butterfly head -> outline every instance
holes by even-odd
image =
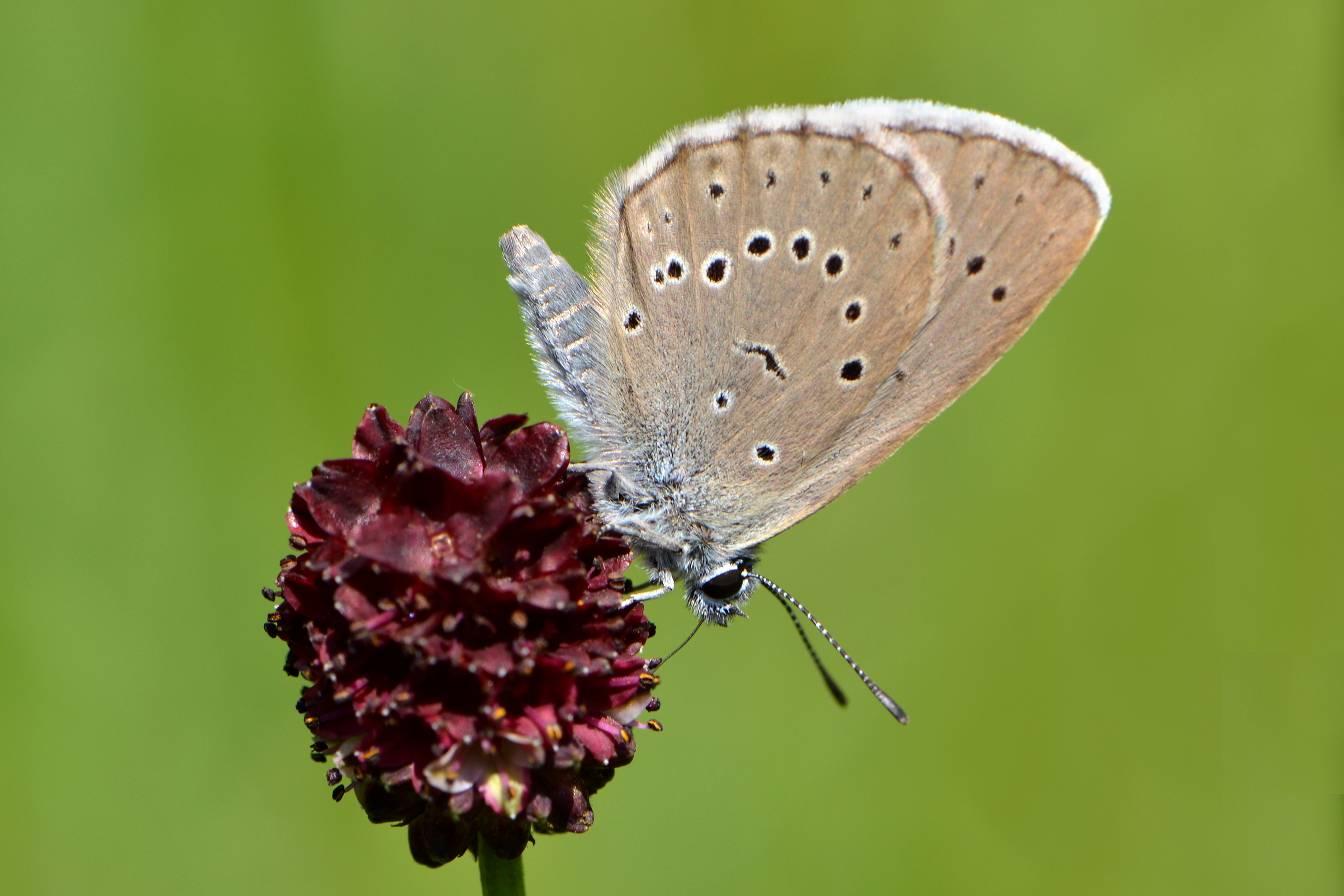
[[[749,557],[739,557],[725,564],[703,570],[699,576],[688,576],[687,603],[696,616],[715,624],[726,625],[734,616],[745,616],[742,606],[755,586],[755,580],[749,577],[753,560]]]

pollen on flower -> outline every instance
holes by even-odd
[[[283,560],[265,630],[289,646],[284,669],[308,682],[296,707],[312,735],[311,758],[326,765],[333,800],[352,790],[371,821],[406,824],[412,855],[421,863],[436,867],[461,855],[482,836],[501,856],[517,856],[535,833],[586,831],[594,820],[589,798],[635,755],[635,730],[662,730],[658,722],[639,717],[660,704],[647,693],[659,682],[639,653],[654,630],[638,603],[623,608],[620,587],[631,558],[626,542],[601,530],[583,476],[568,472],[568,442],[560,429],[509,415],[478,425],[469,394],[455,405],[431,395],[420,402],[403,428],[380,406],[370,406],[355,434],[352,457],[323,463],[294,492],[288,521],[296,553]]]

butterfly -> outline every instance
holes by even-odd
[[[589,284],[527,227],[512,228],[500,241],[539,372],[565,422],[590,451],[586,464],[596,509],[609,528],[627,537],[653,571],[652,582],[631,592],[628,602],[652,599],[684,580],[687,604],[700,621],[726,626],[758,583],[809,619],[895,717],[906,716],[799,601],[754,570],[762,543],[824,506],[885,459],[979,379],[1025,331],[1081,261],[1110,209],[1110,191],[1098,170],[1051,136],[994,115],[923,101],[857,100],[827,106],[753,109],[675,130],[630,169],[611,178],[598,200]]]

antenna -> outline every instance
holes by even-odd
[[[647,668],[651,671],[655,669],[660,668],[664,665],[693,639],[704,623],[703,616],[697,623],[690,633],[680,644],[664,657],[650,660]]]
[[[826,686],[837,703],[842,707],[848,704],[847,698],[843,691],[827,670],[807,637],[806,633],[792,607],[786,603],[780,605],[786,610],[810,657],[821,675]]]
[[[908,724],[908,718],[900,706],[863,670],[817,618],[800,602],[770,580],[754,572],[743,570],[743,575],[758,581],[770,591],[792,615],[793,608],[804,615],[847,663],[873,695],[900,724]]]

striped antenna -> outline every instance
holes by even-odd
[[[792,615],[792,610],[796,609],[811,623],[846,662],[878,701],[900,724],[908,724],[908,717],[904,711],[857,663],[814,615],[799,601],[770,580],[754,572],[743,570],[743,575],[759,582],[771,592]],[[826,676],[830,687],[837,691],[833,682]]]
[[[848,700],[842,689],[824,666],[820,657],[815,650],[807,637],[806,632],[793,609],[789,604],[781,602],[781,606],[787,611],[792,622],[816,668],[822,677],[825,684],[835,701],[842,707],[847,706]]]

